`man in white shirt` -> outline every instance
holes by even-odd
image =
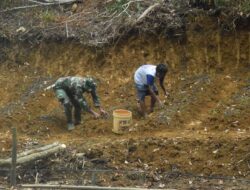
[[[166,97],[168,94],[163,84],[165,76],[168,71],[167,65],[163,64],[153,65],[148,65],[143,65],[139,67],[136,71],[134,75],[134,79],[135,85],[137,92],[137,96],[140,107],[139,110],[143,117],[146,113],[145,97],[147,96],[151,96],[151,101],[150,112],[154,112],[153,111],[156,101],[159,103],[160,107],[163,107],[163,103],[161,101],[158,96],[158,90],[155,84],[155,78],[159,78],[159,83]]]

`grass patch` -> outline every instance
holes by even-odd
[[[52,12],[47,10],[47,11],[42,13],[41,15],[41,19],[45,22],[52,22],[56,21],[56,15]]]
[[[240,6],[240,10],[245,13],[250,13],[250,0],[245,0],[247,1],[243,1]]]
[[[108,11],[111,13],[118,12],[122,12],[124,9],[124,5],[128,3],[128,0],[116,0],[116,1],[107,7]]]

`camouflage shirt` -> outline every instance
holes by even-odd
[[[86,111],[90,110],[89,109],[87,102],[83,95],[84,92],[88,92],[91,93],[91,94],[95,107],[99,107],[100,105],[99,97],[97,96],[96,89],[96,84],[93,79],[94,78],[88,77],[72,77],[68,76],[70,77],[63,77],[58,79],[55,83],[54,90],[58,89],[62,89],[70,96],[76,99],[80,104],[82,108]]]

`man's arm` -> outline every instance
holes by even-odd
[[[166,90],[164,85],[164,81],[165,75],[164,76],[159,78],[160,87],[161,87],[163,91],[165,96],[168,96],[168,92]]]
[[[92,100],[93,100],[95,107],[100,107],[100,100],[96,92],[96,87],[93,87],[91,91]]]
[[[87,104],[86,100],[82,95],[82,98],[77,100],[79,101],[79,102],[82,109],[87,112],[92,114],[95,118],[98,118],[100,115],[91,109],[91,107]]]
[[[162,89],[164,93],[165,96],[167,94],[163,81],[160,80],[160,86]]]
[[[99,114],[93,111],[87,103],[87,102],[83,95],[81,94],[83,93],[81,89],[82,88],[77,88],[76,93],[76,98],[79,103],[81,108],[85,111],[92,114],[95,118],[98,118],[99,116]]]
[[[148,86],[148,89],[150,93],[151,97],[153,97],[159,104],[161,108],[163,105],[163,104],[159,98],[155,93],[153,89],[153,86]]]
[[[151,97],[155,99],[160,105],[162,107],[163,104],[162,103],[158,96],[156,95],[153,89],[154,81],[154,76],[150,75],[145,76],[147,77],[147,86],[150,93]]]
[[[101,107],[100,100],[96,92],[96,87],[93,87],[91,93],[92,99],[94,103],[95,107],[99,108],[99,110],[102,116],[103,115],[107,115],[107,112]]]

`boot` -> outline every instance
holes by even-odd
[[[83,123],[80,121],[76,121],[75,120],[74,125],[79,125]]]
[[[70,123],[67,124],[67,129],[70,131],[74,129],[74,127],[75,129],[74,124]]]
[[[69,103],[64,103],[64,107],[65,113],[67,120],[67,128],[68,130],[72,130],[74,129],[74,125],[72,119],[72,107],[70,103],[68,102]]]
[[[79,104],[77,103],[75,103],[74,106],[75,110],[74,108],[74,116],[75,120],[74,124],[77,125],[81,124],[81,108]]]

